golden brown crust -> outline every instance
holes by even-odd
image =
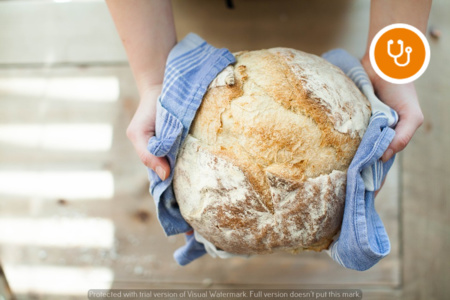
[[[342,216],[345,196],[345,174],[357,148],[370,115],[370,109],[366,99],[343,73],[319,58],[292,49],[276,48],[262,51],[241,52],[235,55],[237,60],[234,66],[234,85],[212,86],[205,95],[187,140],[180,153],[175,171],[174,189],[183,216],[200,234],[218,247],[232,253],[271,253],[275,248],[296,251],[301,249],[318,250],[326,248],[339,228]],[[316,68],[321,72],[313,73],[310,68]],[[327,82],[323,82],[322,76],[328,76]],[[316,91],[319,86],[323,91]]]
[[[345,189],[345,172],[335,170],[330,174],[308,179],[302,182],[295,182],[284,179],[270,173],[266,173],[273,209],[269,210],[262,200],[263,196],[258,192],[247,178],[248,174],[233,163],[210,152],[195,138],[189,135],[182,149],[183,155],[179,157],[175,171],[174,189],[183,215],[195,230],[218,247],[230,253],[243,254],[264,254],[279,250],[298,251],[306,249],[318,251],[327,247],[339,229],[344,207]]]

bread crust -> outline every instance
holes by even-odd
[[[328,247],[341,225],[345,199],[346,172],[367,126],[370,115],[370,104],[349,78],[338,69],[319,57],[283,47],[265,50],[237,53],[235,66],[229,68],[213,82],[205,95],[190,132],[178,156],[173,185],[175,194],[182,214],[188,223],[204,237],[218,247],[230,253],[243,254],[257,254],[270,253],[278,249],[296,251],[307,249],[319,251]]]

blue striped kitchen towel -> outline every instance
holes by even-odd
[[[394,128],[398,120],[397,113],[378,99],[375,94],[371,83],[359,60],[354,57],[344,50],[336,49],[323,54],[324,58],[341,69],[347,76],[351,78],[371,103],[372,113],[368,127],[347,172],[346,198],[343,221],[340,234],[332,243],[327,252],[336,262],[347,268],[361,271],[369,269],[390,252],[390,242],[384,226],[374,207],[374,192],[379,189],[387,173],[394,162],[395,156],[385,163],[381,162],[381,157],[389,145],[395,135]]]
[[[394,127],[398,120],[397,113],[378,99],[375,94],[369,78],[358,60],[342,49],[337,49],[324,54],[324,58],[340,68],[350,77],[371,103],[372,114],[368,127],[349,168],[347,173],[346,200],[343,221],[340,234],[336,236],[334,241],[327,252],[334,260],[346,268],[358,270],[365,270],[371,267],[390,252],[390,243],[382,222],[377,213],[374,206],[374,192],[379,189],[394,160],[394,157],[384,164],[380,158],[394,137]],[[227,258],[237,256],[217,248],[197,233],[195,233],[195,238],[205,246],[208,253],[214,257]]]
[[[167,236],[186,232],[192,229],[181,215],[172,187],[173,171],[178,151],[188,133],[192,122],[210,83],[222,70],[230,64],[235,62],[234,56],[226,49],[218,49],[210,45],[197,35],[190,33],[173,48],[169,54],[166,65],[162,91],[157,103],[157,112],[155,128],[155,136],[150,139],[148,145],[149,152],[156,156],[168,158],[171,169],[170,176],[163,182],[152,169],[147,169],[150,183],[150,191],[156,204],[159,221]],[[175,259],[179,264],[184,265],[206,253],[203,245],[194,240],[193,236],[187,236],[186,245],[175,252]]]
[[[358,60],[343,50],[333,50],[324,55],[325,59],[338,66],[356,83],[372,104],[372,116],[366,133],[348,171],[346,203],[341,233],[328,250],[332,258],[345,267],[358,270],[364,270],[371,267],[389,252],[389,241],[383,225],[375,210],[373,203],[374,193],[380,186],[382,181],[393,162],[394,158],[386,163],[381,163],[380,158],[394,136],[394,131],[390,128],[395,126],[398,118],[396,113],[376,98],[369,80]],[[194,34],[190,34],[173,48],[168,57],[162,92],[158,100],[155,137],[151,138],[147,149],[153,154],[161,157],[166,156],[173,171],[178,151],[188,132],[193,119],[210,82],[228,65],[235,62],[233,55],[226,49],[216,49]],[[191,228],[181,216],[172,188],[173,172],[164,182],[149,168],[150,191],[156,204],[159,220],[167,236],[189,231]],[[186,239],[186,245],[176,251],[173,256],[180,265],[185,265],[206,253],[204,245],[196,240],[194,235],[188,235]]]

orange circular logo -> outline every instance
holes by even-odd
[[[429,45],[424,35],[416,28],[407,24],[393,24],[384,28],[378,32],[371,43],[370,52],[370,59],[372,66],[378,75],[388,82],[400,84],[412,82],[423,74],[428,65],[430,57],[430,52]]]

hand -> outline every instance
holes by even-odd
[[[395,136],[388,148],[382,156],[382,161],[385,162],[389,160],[393,155],[401,151],[407,146],[415,132],[422,124],[424,119],[418,100],[415,88],[413,83],[405,84],[393,84],[386,81],[381,78],[376,74],[371,65],[369,60],[366,56],[361,62],[373,84],[376,95],[386,104],[392,108],[398,113],[399,119],[398,123],[395,129]]]
[[[143,164],[155,171],[162,180],[167,179],[170,173],[170,167],[168,162],[165,158],[153,156],[147,149],[148,140],[153,137],[155,133],[156,111],[156,105],[159,94],[161,93],[162,85],[156,85],[150,87],[143,93],[138,107],[128,127],[126,132],[136,151]]]

